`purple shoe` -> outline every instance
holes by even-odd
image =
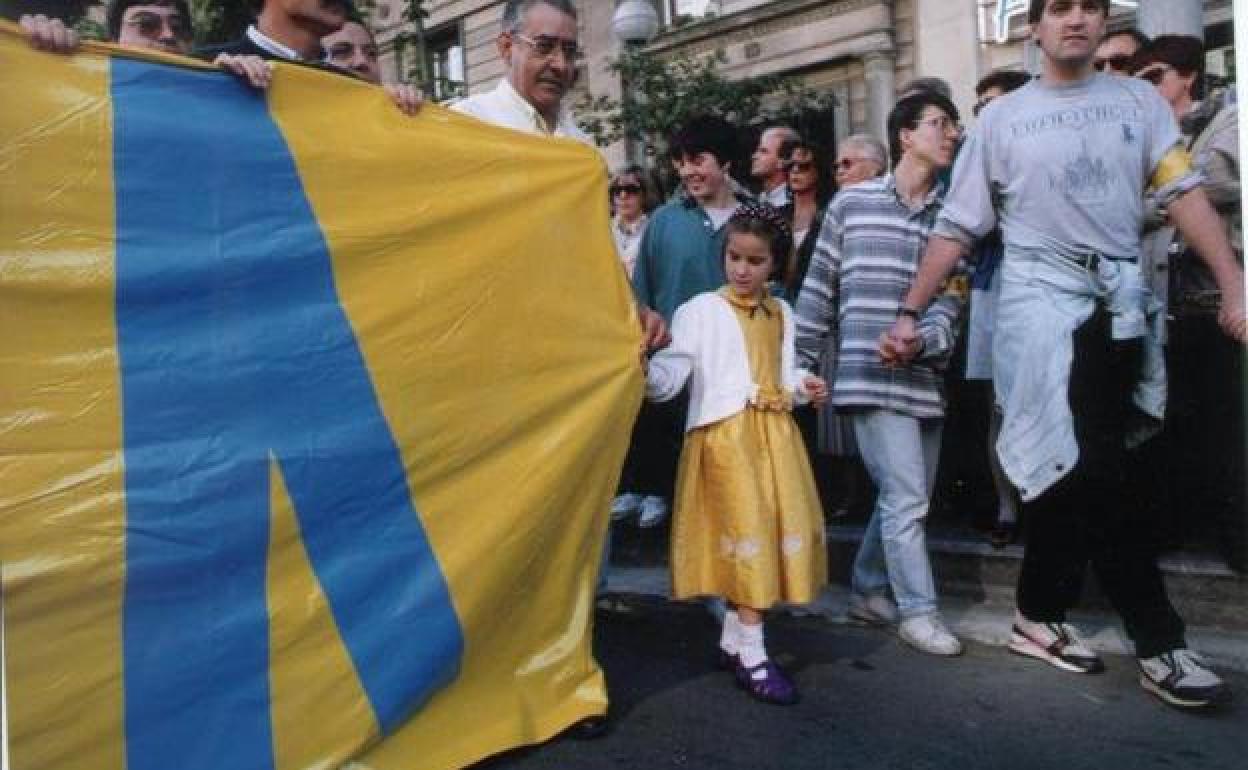
[[[735,673],[738,685],[745,689],[752,697],[763,702],[780,705],[792,705],[800,700],[799,694],[793,682],[769,659],[752,668],[748,668],[738,663]],[[757,672],[763,672],[764,676],[757,678],[753,675]]]

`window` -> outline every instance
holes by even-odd
[[[464,95],[464,59],[462,42],[458,25],[451,25],[428,32],[427,45],[429,86],[432,90],[432,97],[439,102]]]
[[[704,16],[709,12],[717,10],[715,0],[668,0],[664,5],[667,12],[667,23],[674,24]]]

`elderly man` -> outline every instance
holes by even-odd
[[[751,177],[757,180],[760,185],[759,199],[776,207],[782,207],[790,203],[790,195],[787,184],[786,158],[782,157],[781,148],[787,143],[795,143],[801,139],[796,131],[786,126],[773,126],[764,130],[759,138],[758,144],[751,157]]]
[[[1165,373],[1158,342],[1156,308],[1138,268],[1144,190],[1153,189],[1192,248],[1205,260],[1223,298],[1218,320],[1226,334],[1242,342],[1246,334],[1242,271],[1200,183],[1168,105],[1143,81],[1096,73],[1092,63],[1108,17],[1110,0],[1031,0],[1027,16],[1042,57],[1042,77],[994,101],[981,115],[964,147],[944,207],[893,327],[880,343],[881,355],[902,365],[923,350],[916,322],[966,250],[1000,223],[1005,246],[993,344],[994,389],[1004,420],[997,448],[1001,465],[1025,502],[1027,535],[1010,649],[1075,673],[1099,673],[1105,666],[1065,620],[1080,596],[1085,571],[1090,564],[1135,645],[1141,686],[1167,703],[1184,709],[1223,703],[1231,695],[1226,685],[1186,643],[1183,623],[1169,601],[1151,536],[1121,499],[1137,491],[1127,482],[1130,453],[1165,410]]]
[[[504,8],[500,33],[496,42],[506,73],[493,90],[465,98],[452,105],[452,109],[496,125],[535,134],[574,139],[592,146],[592,141],[576,124],[563,99],[576,79],[576,61],[579,55],[576,7],[571,0],[508,0]],[[648,349],[665,343],[668,336],[664,319],[644,306],[638,307],[644,334],[643,346]],[[580,738],[597,738],[607,731],[606,715],[584,719],[571,729],[571,735]],[[604,569],[608,559],[604,553]]]
[[[887,171],[888,166],[887,150],[881,142],[869,134],[854,134],[841,141],[837,148],[835,164],[835,177],[838,190],[876,177]]]
[[[575,62],[579,54],[576,9],[572,0],[508,0],[503,12],[502,29],[496,42],[506,73],[492,91],[467,97],[451,105],[453,109],[489,123],[530,133],[570,138],[592,146],[592,141],[576,124],[563,100],[576,78]],[[643,344],[648,348],[662,345],[668,337],[664,319],[646,307],[638,306],[645,337]]]

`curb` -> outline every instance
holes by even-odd
[[[959,596],[944,596],[941,601],[943,618],[957,636],[988,646],[1003,647],[1007,644],[1014,611],[1013,602],[997,598],[977,600]],[[1248,674],[1248,634],[1209,627],[1189,627],[1186,632],[1189,645],[1218,667]],[[1133,656],[1130,643],[1115,616],[1109,612],[1092,609],[1072,611],[1070,620],[1082,633],[1089,647],[1098,653],[1121,656]],[[612,593],[631,594],[670,600],[669,572],[665,567],[633,567],[613,566],[608,573],[608,588]],[[844,585],[830,584],[815,602],[807,606],[786,608],[791,614],[822,617],[836,625],[851,624],[845,614],[849,592]]]

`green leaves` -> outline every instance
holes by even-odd
[[[603,146],[624,138],[640,144],[648,156],[661,155],[665,149],[665,138],[691,117],[701,114],[718,115],[741,127],[767,123],[789,123],[805,112],[827,108],[832,102],[831,97],[818,95],[793,80],[773,75],[730,80],[720,74],[719,69],[727,60],[722,50],[709,55],[660,57],[630,47],[609,63],[610,70],[619,76],[624,87],[624,97],[618,100],[603,96],[589,96],[577,105],[581,127]]]

